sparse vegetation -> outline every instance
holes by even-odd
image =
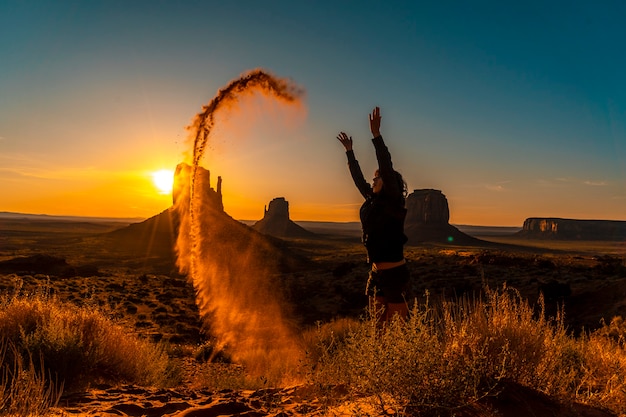
[[[317,372],[313,376],[320,386],[341,384],[349,388],[354,396],[374,399],[380,412],[408,413],[424,412],[447,415],[473,404],[487,396],[497,395],[504,382],[513,382],[547,394],[564,403],[581,402],[622,414],[626,412],[626,353],[622,339],[608,337],[611,332],[605,329],[576,338],[567,334],[562,318],[546,319],[540,298],[536,311],[512,289],[504,287],[501,291],[486,290],[486,298],[444,303],[439,309],[427,304],[415,306],[408,321],[395,320],[381,330],[374,315],[356,325],[343,337],[329,337],[327,329],[320,335],[321,351]]]
[[[16,416],[28,416],[45,414],[49,409],[57,404],[62,393],[63,384],[58,384],[46,375],[45,368],[36,369],[32,358],[26,366],[23,359],[18,353],[14,347],[1,338],[0,343],[0,414]]]
[[[321,397],[333,391],[333,387],[347,387],[347,399],[356,403],[368,399],[381,412],[446,415],[472,405],[486,397],[497,395],[503,383],[511,381],[544,393],[564,403],[581,402],[621,414],[626,413],[626,356],[622,318],[617,318],[597,331],[575,337],[567,333],[561,315],[551,319],[545,317],[541,297],[534,308],[515,290],[505,286],[496,292],[487,288],[483,299],[463,299],[444,302],[437,306],[424,303],[415,305],[408,321],[394,320],[381,329],[373,312],[363,320],[343,319],[319,326],[305,335],[310,369],[303,377],[304,383],[319,387]],[[57,403],[64,385],[76,388],[99,382],[128,382],[140,385],[164,385],[172,374],[171,361],[160,346],[137,337],[92,307],[79,307],[58,301],[53,297],[40,294],[33,296],[13,296],[4,299],[0,307],[0,357],[2,361],[0,408],[5,415],[40,415]],[[206,362],[207,347],[202,345],[187,352],[187,360],[195,361],[196,371],[189,387],[214,390],[229,389],[255,389],[263,386],[262,381],[252,385],[243,368],[235,364]]]
[[[80,389],[97,382],[118,383],[124,382],[145,385],[164,385],[172,374],[168,357],[160,346],[141,339],[127,329],[115,323],[98,310],[91,307],[81,307],[59,301],[43,292],[32,296],[8,296],[0,302],[0,344],[1,348],[0,412],[15,414],[20,410],[26,410],[30,413],[55,404],[62,389]]]
[[[594,415],[603,415],[602,410],[626,416],[626,324],[622,318],[624,263],[623,253],[597,244],[560,243],[561,252],[514,252],[474,249],[411,247],[407,255],[416,278],[414,291],[419,301],[407,322],[396,321],[381,330],[372,315],[358,320],[366,301],[361,289],[368,265],[363,264],[360,243],[325,241],[299,242],[320,270],[302,270],[287,279],[296,300],[303,299],[297,314],[307,324],[302,335],[305,362],[291,375],[297,386],[274,384],[269,375],[252,376],[213,340],[201,335],[199,314],[195,304],[193,287],[168,265],[141,269],[152,262],[108,249],[97,239],[80,245],[54,236],[45,243],[15,244],[28,254],[46,251],[51,244],[73,269],[83,264],[98,265],[99,275],[62,276],[32,268],[8,269],[0,275],[0,415],[42,415],[57,411],[73,414],[115,402],[92,396],[90,386],[101,396],[134,394],[134,403],[108,411],[155,415],[165,402],[189,394],[178,406],[190,408],[205,403],[208,397],[224,399],[215,410],[226,410],[225,402],[244,404],[261,414],[275,414],[292,406],[285,415],[380,415],[383,408],[386,414],[487,416],[485,405],[512,389],[544,393],[551,407],[557,399],[565,409],[575,409],[577,402],[595,407]],[[546,295],[545,310],[537,292],[552,282],[568,284],[572,294]],[[485,289],[479,299],[482,277],[494,290]],[[63,409],[53,408],[60,396]],[[5,259],[21,254],[4,252]],[[453,300],[445,294],[463,294]],[[154,400],[143,402],[149,392]],[[556,308],[563,301],[564,311]]]

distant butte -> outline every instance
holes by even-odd
[[[598,220],[583,220],[556,218],[534,218],[527,218],[524,222],[523,229],[517,235],[521,237],[543,239],[566,240],[593,240],[616,241],[622,241],[626,240],[626,221]]]
[[[444,194],[440,190],[430,189],[417,189],[407,196],[406,202],[407,214],[405,222],[405,233],[409,239],[407,244],[412,245],[423,243],[434,243],[462,245],[482,243],[482,241],[466,234],[449,224],[449,209],[448,202]]]
[[[298,225],[294,222],[290,220],[289,211],[289,204],[284,197],[278,197],[269,202],[269,207],[264,208],[264,215],[263,219],[255,223],[252,228],[263,234],[281,238],[305,238],[314,236],[314,234]]]

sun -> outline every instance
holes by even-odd
[[[174,171],[166,169],[162,169],[152,173],[152,179],[155,186],[158,190],[160,194],[170,194],[172,193],[174,178]]]

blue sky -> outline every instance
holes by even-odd
[[[246,71],[257,67],[291,79],[306,89],[305,114],[254,99],[225,117],[204,165],[224,178],[225,209],[236,218],[258,219],[269,200],[282,195],[289,201],[292,220],[356,220],[360,198],[349,177],[343,152],[335,137],[341,129],[354,136],[356,153],[367,176],[376,168],[366,116],[374,106],[382,107],[382,133],[410,189],[437,188],[447,196],[453,224],[521,225],[526,217],[541,216],[626,220],[626,54],[622,53],[626,32],[626,5],[622,2],[404,2],[336,1],[288,2],[220,1],[0,1],[0,181],[3,186],[0,211],[82,215],[147,217],[169,206],[170,200],[151,189],[147,175],[154,170],[175,167],[189,147],[185,126],[218,89]]]

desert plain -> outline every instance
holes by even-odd
[[[210,338],[203,329],[192,283],[176,268],[174,251],[156,237],[147,242],[146,237],[120,231],[128,230],[131,220],[4,216],[0,220],[0,291],[3,297],[44,291],[62,301],[105,308],[111,318],[146,339],[166,345],[169,353],[177,358],[183,371],[176,386],[163,388],[100,384],[83,391],[65,392],[53,412],[59,415],[159,416],[164,415],[208,416],[229,415],[261,416],[320,415],[354,415],[354,409],[340,407],[344,387],[335,387],[332,395],[336,402],[332,408],[306,385],[249,389],[214,389],[199,384],[196,375],[204,358],[192,354]],[[425,243],[406,247],[406,256],[412,276],[411,295],[419,302],[428,297],[432,301],[480,296],[484,288],[512,287],[533,305],[543,293],[548,316],[561,311],[568,329],[575,334],[596,329],[618,316],[626,317],[626,241],[568,241],[519,238],[510,228],[459,228],[481,240],[471,245]],[[282,280],[292,307],[293,320],[302,330],[340,319],[359,319],[366,314],[367,298],[363,293],[368,270],[357,224],[302,222],[302,226],[313,233],[312,238],[280,238],[280,244],[303,261],[282,273]],[[610,416],[609,412],[581,405],[565,410],[556,402],[529,388],[515,387],[487,400],[492,410],[506,416],[548,416],[557,415]],[[464,415],[486,415],[475,409]]]

